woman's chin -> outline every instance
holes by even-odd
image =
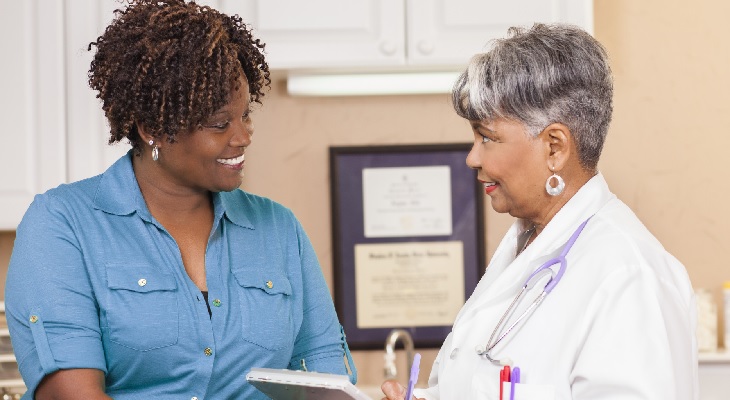
[[[502,204],[498,201],[495,202],[493,198],[490,202],[492,208],[495,212],[503,214],[504,213],[508,213],[510,209],[503,204]]]

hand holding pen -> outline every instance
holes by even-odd
[[[421,355],[417,352],[414,357],[409,377],[408,387],[404,387],[394,380],[388,380],[381,385],[381,389],[386,396],[386,397],[381,400],[412,400],[412,396],[413,390],[418,378],[419,372]],[[416,400],[422,400],[421,398]]]

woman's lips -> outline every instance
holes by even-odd
[[[479,181],[483,184],[485,191],[486,194],[490,194],[492,192],[497,189],[498,184],[493,182],[489,182]]]
[[[244,161],[244,155],[240,155],[240,156],[232,158],[226,159],[218,159],[217,162],[229,168],[239,170],[243,167]]]

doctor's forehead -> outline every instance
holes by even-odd
[[[491,132],[495,132],[495,121],[493,120],[489,120],[486,119],[482,120],[470,120],[469,122],[472,128],[472,129],[476,130],[480,129],[483,130],[487,130]]]

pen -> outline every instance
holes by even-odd
[[[504,366],[500,371],[499,393],[499,400],[503,400],[503,383],[506,382],[510,382],[510,367],[508,366]]]
[[[414,357],[413,362],[410,373],[409,381],[405,399],[407,400],[411,400],[414,387],[417,381],[419,373],[419,367],[421,356],[419,353],[416,353]]]
[[[520,369],[519,367],[515,367],[512,371],[511,373],[510,380],[511,385],[510,390],[511,388],[510,395],[510,400],[514,400],[515,392],[515,385],[516,383],[520,383]]]

